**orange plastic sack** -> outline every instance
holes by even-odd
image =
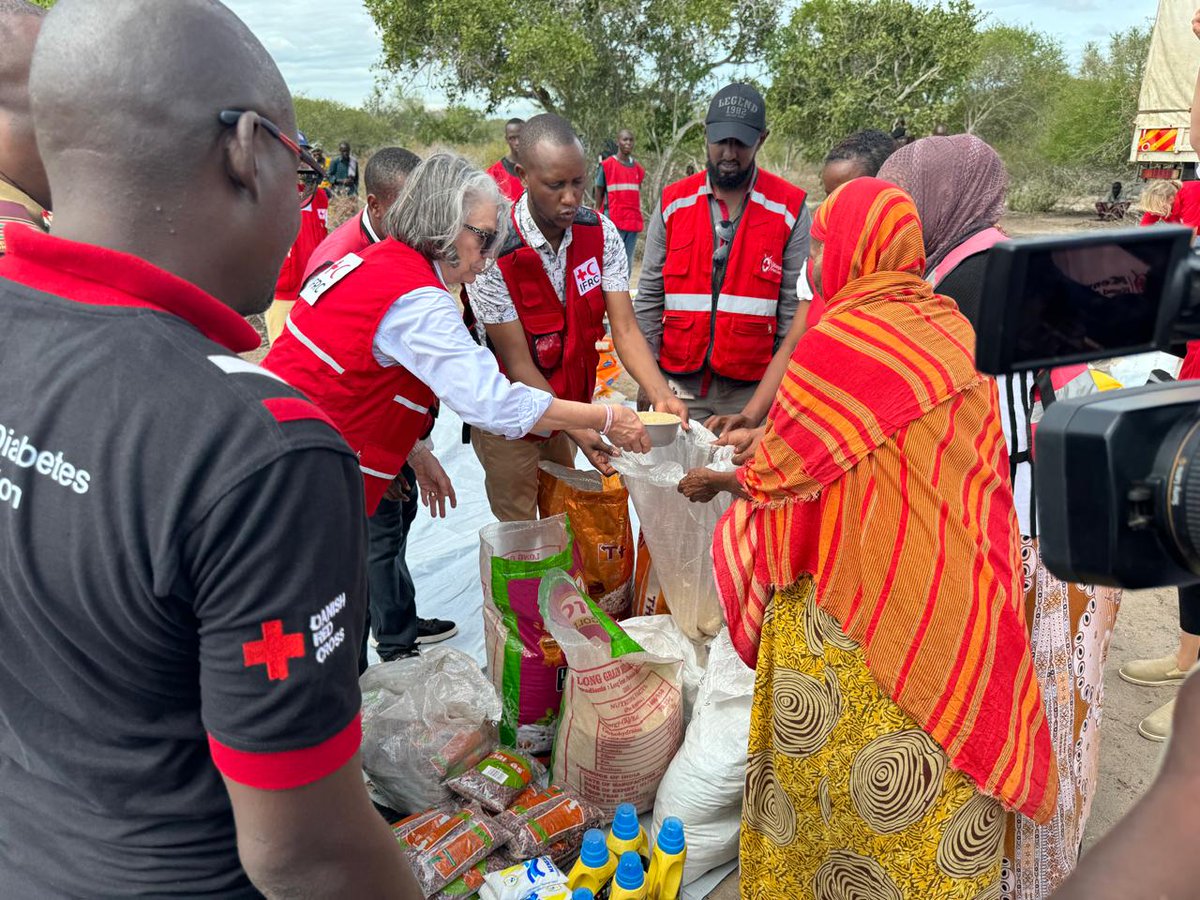
[[[595,398],[607,397],[615,393],[615,385],[625,371],[616,355],[611,337],[606,337],[602,340],[595,343],[599,354],[599,359],[597,369],[597,378],[594,393]]]
[[[643,533],[639,528],[634,584],[633,616],[647,616],[669,614],[670,610],[665,594],[654,568],[652,557]]]
[[[540,464],[538,503],[540,516],[544,518],[565,513],[570,523],[581,568],[579,574],[587,588],[588,595],[614,620],[628,619],[632,612],[634,564],[635,558],[628,493],[617,476],[605,478],[595,471],[577,470],[545,462]]]

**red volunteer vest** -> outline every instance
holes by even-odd
[[[431,263],[413,249],[389,238],[357,254],[351,254],[314,276],[305,286],[282,332],[262,364],[308,396],[331,418],[360,460],[368,516],[373,514],[386,489],[401,469],[413,445],[430,427],[435,396],[424,383],[402,366],[383,367],[375,360],[372,347],[381,319],[397,298],[421,287],[445,288]]]
[[[295,301],[298,293],[303,282],[303,275],[309,259],[314,250],[326,239],[327,231],[328,199],[323,190],[318,190],[308,205],[302,209],[300,227],[295,241],[281,268],[275,290],[275,299]]]
[[[712,285],[714,241],[709,208],[710,188],[704,171],[667,186],[662,197],[662,213],[665,224],[667,253],[663,269],[664,297],[663,332],[659,364],[665,372],[682,375],[700,373],[707,364],[716,374],[742,381],[760,381],[774,353],[783,254],[804,202],[805,191],[760,168],[746,201],[728,258],[723,282],[714,298]]]
[[[645,170],[636,160],[632,166],[624,166],[615,155],[605,159],[602,164],[605,178],[605,201],[606,213],[619,230],[641,232],[644,226],[644,222],[640,202],[640,187],[645,178]]]
[[[564,290],[565,304],[560,300],[536,251],[525,244],[513,214],[514,233],[522,239],[515,247],[502,250],[497,262],[527,337],[532,359],[559,398],[587,403],[593,399],[599,356],[595,343],[605,336],[604,319],[606,308],[601,284],[604,253],[603,229],[595,211],[580,207],[572,226],[572,240],[567,252],[567,267]]]
[[[303,276],[303,284],[316,272],[351,253],[359,253],[375,242],[367,231],[363,220],[368,214],[365,208],[360,214],[351,217],[332,232],[317,246],[308,259]]]
[[[521,181],[514,175],[510,174],[505,167],[502,159],[493,164],[487,171],[500,188],[502,193],[512,202],[516,202],[524,191]]]

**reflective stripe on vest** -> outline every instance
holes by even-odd
[[[746,315],[761,316],[775,318],[777,314],[777,301],[761,298],[722,293],[718,296],[717,311]],[[712,311],[712,299],[710,295],[700,294],[680,294],[674,293],[665,295],[665,309],[671,311],[708,312]]]
[[[297,328],[290,315],[285,321],[285,327],[298,341],[338,374],[343,374],[345,370],[334,358],[320,348],[306,335]]]
[[[623,191],[640,191],[640,185],[632,183],[620,183],[622,184],[606,185],[606,191],[610,192]]]
[[[361,472],[368,476],[385,480],[390,482],[396,478],[399,473],[389,474],[364,466],[360,464],[359,467]]]
[[[678,198],[664,206],[662,213],[663,221],[665,225],[673,214],[680,209],[688,207],[694,206],[699,199],[711,195],[711,190],[706,183],[701,185],[700,189],[694,194]]]
[[[393,397],[394,402],[421,415],[425,415],[429,413],[428,407],[420,405],[398,394]]]
[[[750,201],[762,206],[768,211],[783,217],[788,229],[794,228],[796,221],[796,216],[791,213],[784,204],[767,199],[761,192],[756,189],[750,193]]]

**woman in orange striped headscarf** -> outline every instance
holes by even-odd
[[[800,339],[752,459],[730,476],[690,472],[680,489],[697,498],[723,487],[738,495],[714,536],[714,565],[731,638],[747,664],[757,664],[741,844],[742,897],[998,898],[1005,806],[1044,820],[1056,797],[1054,761],[1023,618],[1019,544],[994,385],[974,369],[974,331],[950,299],[936,295],[922,278],[925,263],[920,223],[909,195],[882,181],[863,178],[842,186],[819,208],[812,229],[813,277],[827,305],[820,321]]]

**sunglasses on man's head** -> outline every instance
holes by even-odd
[[[302,207],[308,205],[325,177],[324,171],[314,156],[289,137],[275,124],[260,114],[255,113],[259,125],[296,155],[300,163],[297,169],[297,187],[299,194],[299,200]],[[224,126],[235,127],[246,110],[222,110],[219,114],[219,120]]]

